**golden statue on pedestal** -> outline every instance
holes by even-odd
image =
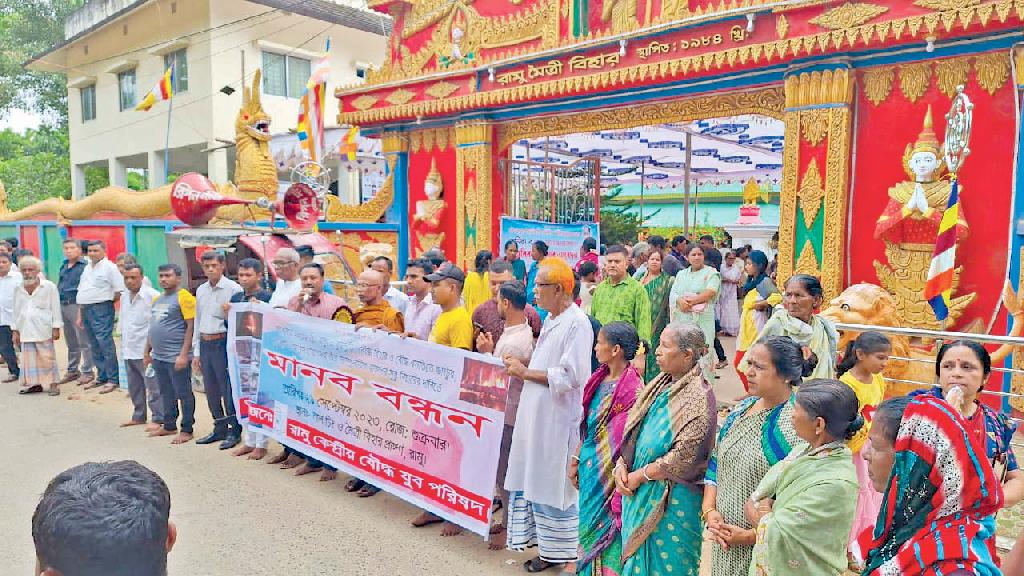
[[[446,202],[441,197],[443,193],[443,183],[436,164],[436,159],[432,159],[432,165],[424,184],[424,189],[427,199],[416,202],[416,210],[412,219],[412,227],[415,233],[418,246],[417,257],[435,247],[439,248],[444,239],[445,235],[442,229],[441,221],[446,207]]]
[[[875,261],[874,265],[881,285],[893,295],[898,313],[904,325],[937,330],[944,328],[922,295],[933,253],[939,225],[951,191],[950,181],[940,179],[945,170],[942,151],[933,129],[932,112],[930,106],[924,118],[923,128],[915,143],[907,145],[903,158],[906,173],[912,180],[898,183],[888,190],[889,200],[877,224],[874,237],[885,242],[888,265]],[[949,314],[952,325],[977,295],[970,293],[953,299]],[[956,228],[958,242],[967,236],[968,229],[961,206]],[[960,267],[956,267],[954,279],[954,292],[959,282]]]

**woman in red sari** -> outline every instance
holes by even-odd
[[[883,402],[877,409],[869,436],[871,443],[863,449],[871,480],[876,490],[883,492],[883,503],[874,529],[863,534],[860,540],[861,549],[866,551],[864,576],[908,575],[913,576],[942,576],[956,574],[1001,576],[995,545],[995,514],[1003,505],[1002,489],[980,445],[972,439],[967,424],[959,412],[943,400],[927,394],[911,398],[901,397]]]

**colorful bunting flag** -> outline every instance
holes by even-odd
[[[174,66],[167,69],[155,87],[150,91],[145,96],[135,109],[139,111],[149,111],[158,100],[167,101],[173,96],[174,74]]]
[[[300,100],[300,109],[296,131],[301,147],[307,151],[311,161],[318,162],[318,156],[324,153],[324,113],[326,88],[329,77],[330,67],[327,54],[330,49],[330,43],[328,39],[325,55],[315,64]]]
[[[347,158],[349,162],[353,162],[357,160],[359,127],[351,126],[348,130],[343,138],[340,152]]]

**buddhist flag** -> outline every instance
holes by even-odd
[[[353,162],[357,160],[359,127],[351,126],[343,138],[340,152],[347,158],[349,162]]]
[[[947,206],[943,213],[939,228],[932,260],[928,272],[928,279],[924,289],[924,297],[932,308],[936,317],[940,321],[944,321],[948,316],[954,277],[957,233],[957,226],[959,215],[958,182],[954,176]]]
[[[149,111],[158,100],[168,101],[173,95],[173,89],[174,69],[173,66],[167,69],[154,89],[148,92],[144,98],[135,109],[141,111]]]
[[[319,154],[324,154],[324,140],[325,98],[330,68],[327,54],[330,49],[330,43],[328,39],[325,56],[318,61],[311,72],[310,77],[300,99],[300,110],[296,130],[301,147],[307,151],[311,160],[317,163]]]

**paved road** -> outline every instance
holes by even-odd
[[[140,427],[121,429],[116,426],[130,415],[128,395],[120,391],[105,396],[66,386],[62,396],[55,398],[44,395],[18,396],[16,383],[0,386],[0,420],[3,424],[2,452],[6,461],[0,469],[0,491],[6,504],[0,530],[0,574],[31,574],[34,561],[30,517],[47,482],[60,471],[86,461],[134,459],[155,470],[168,482],[172,496],[171,518],[179,528],[179,540],[169,559],[170,574],[195,576],[239,574],[262,575],[296,574],[481,576],[524,573],[520,564],[533,555],[488,551],[480,538],[472,534],[442,539],[437,525],[417,530],[407,525],[417,510],[384,492],[368,500],[343,492],[344,475],[334,482],[319,483],[316,474],[295,478],[291,473],[263,463],[234,458],[212,446],[170,446],[168,438],[148,439]],[[203,395],[197,395],[197,437],[211,429]],[[734,375],[715,382],[723,397],[731,397],[738,387]]]

